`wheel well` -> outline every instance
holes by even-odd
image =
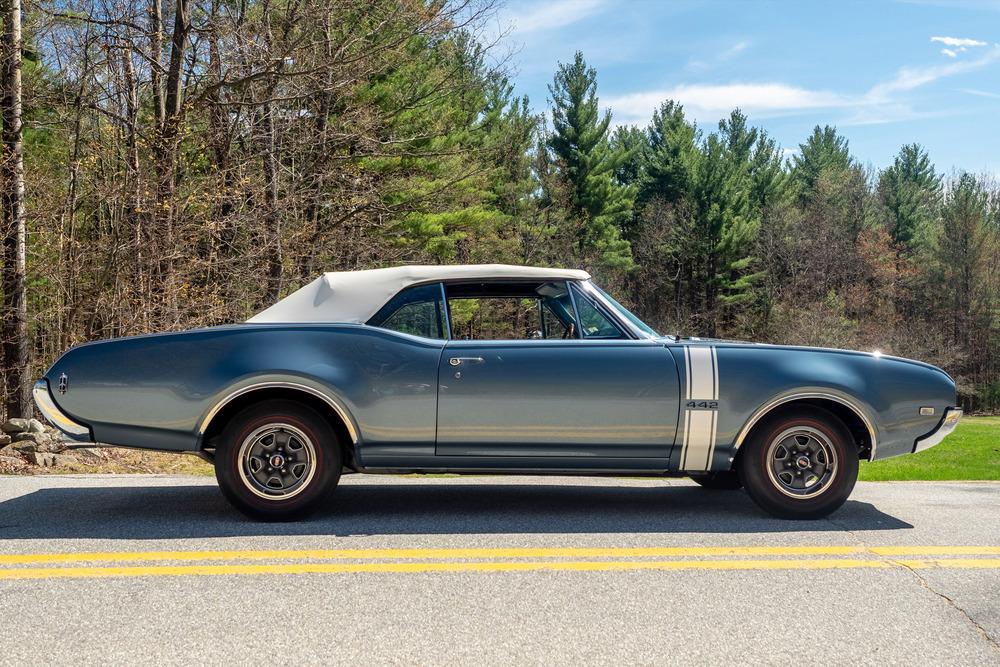
[[[343,419],[328,403],[321,398],[305,391],[284,387],[264,387],[240,395],[225,404],[212,418],[201,438],[200,449],[203,456],[210,458],[214,456],[215,442],[231,418],[247,407],[262,402],[278,399],[291,400],[309,406],[326,419],[336,434],[342,450],[344,467],[356,469],[356,452],[351,433]]]
[[[840,419],[851,433],[858,449],[859,458],[865,460],[870,458],[873,446],[871,435],[863,418],[849,406],[836,400],[814,397],[798,399],[777,405],[758,417],[752,427],[746,434],[741,444],[740,451],[743,445],[764,422],[765,418],[804,406],[820,407],[832,413]]]

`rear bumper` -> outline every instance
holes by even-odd
[[[916,440],[914,448],[914,453],[926,450],[938,444],[955,429],[963,413],[961,408],[955,407],[946,409],[943,418],[934,431]]]
[[[92,440],[89,427],[73,420],[60,410],[52,398],[47,380],[43,378],[36,382],[33,389],[33,397],[37,407],[47,421],[62,432],[67,438],[75,441],[88,442]]]

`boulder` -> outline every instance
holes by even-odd
[[[44,467],[51,467],[56,464],[56,459],[57,455],[50,453],[29,451],[31,452],[23,452],[28,461],[36,465]]]
[[[13,445],[8,444],[0,448],[0,456],[16,456],[18,451]]]
[[[27,432],[15,433],[12,438],[15,443],[18,442],[29,441],[38,444],[48,443],[50,439],[48,435],[43,433]]]
[[[34,440],[23,440],[19,441],[16,441],[9,446],[18,452],[32,452],[38,450],[39,446]]]
[[[11,436],[5,433],[0,435],[0,446],[4,446],[10,444],[12,440]]]
[[[73,454],[78,455],[81,459],[98,460],[103,460],[104,458],[97,448],[91,448],[77,448],[72,450]]]
[[[29,420],[20,418],[12,418],[0,425],[0,429],[5,433],[11,434],[20,433],[29,430]]]
[[[17,468],[24,465],[25,461],[21,457],[13,456],[9,456],[0,454],[0,465],[5,464],[9,467],[13,468]]]
[[[28,423],[28,431],[35,433],[41,433],[46,432],[46,427],[38,420],[34,419],[30,419]]]
[[[68,454],[51,454],[53,461],[53,465],[58,466],[65,466],[79,463],[79,459],[75,456]]]

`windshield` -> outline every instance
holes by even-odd
[[[627,309],[601,288],[592,282],[588,283],[612,306],[625,318],[639,329],[649,335],[659,337],[659,334]]]

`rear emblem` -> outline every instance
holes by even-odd
[[[65,394],[68,388],[68,376],[63,372],[58,379],[58,390],[60,394]]]

